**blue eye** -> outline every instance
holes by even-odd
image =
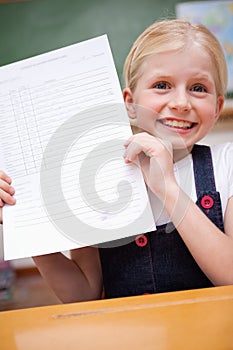
[[[191,90],[191,91],[198,92],[207,92],[207,90],[204,86],[200,85],[196,85],[192,87]]]
[[[159,89],[168,89],[169,87],[169,85],[165,82],[159,82],[155,84],[154,87],[154,88]]]

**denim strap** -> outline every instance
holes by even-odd
[[[201,145],[194,145],[192,152],[193,164],[194,174],[196,189],[197,197],[199,197],[203,191],[216,191],[213,166],[212,159],[211,150],[209,146]]]

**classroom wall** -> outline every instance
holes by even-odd
[[[174,0],[74,0],[28,0],[30,1],[17,2],[0,4],[0,66],[9,63],[88,39],[92,37],[107,33],[108,35],[119,77],[121,80],[121,73],[124,60],[131,45],[138,35],[151,23],[160,18],[175,16],[175,5],[178,1]]]

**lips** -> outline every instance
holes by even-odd
[[[159,119],[158,121],[162,124],[171,128],[180,129],[184,130],[191,129],[196,123],[191,122],[182,120],[170,119]]]

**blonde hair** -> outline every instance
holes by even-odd
[[[198,24],[192,24],[185,20],[174,19],[170,20],[164,20],[154,23],[150,26],[136,39],[125,61],[123,73],[125,83],[125,87],[129,87],[133,92],[141,73],[140,67],[147,57],[153,54],[176,50],[181,50],[191,43],[196,43],[202,47],[209,55],[214,65],[216,71],[215,78],[216,90],[218,95],[223,95],[226,93],[227,85],[227,67],[226,62],[222,48],[218,40],[204,25]]]

